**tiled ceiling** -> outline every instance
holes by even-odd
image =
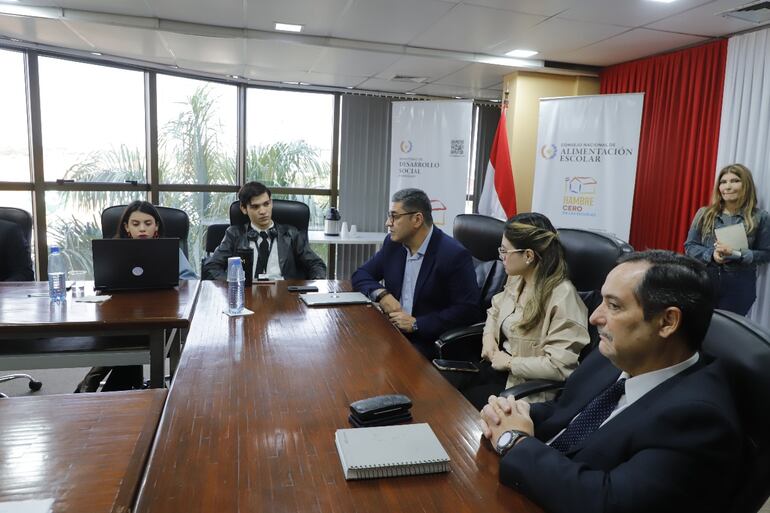
[[[505,53],[518,47],[540,51],[533,58],[548,71],[565,72],[559,62],[597,68],[671,50],[757,27],[752,23],[719,16],[720,12],[745,5],[747,0],[677,0],[669,3],[641,0],[143,0],[0,0],[0,35],[8,45],[38,44],[126,59],[213,74],[232,75],[262,82],[300,82],[318,86],[484,99],[500,99],[503,76],[517,69],[531,69],[505,58]],[[304,25],[299,35],[276,32],[273,28],[276,21]]]

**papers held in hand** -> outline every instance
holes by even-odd
[[[714,231],[716,237],[719,242],[728,246],[734,250],[739,250],[748,249],[748,242],[744,225],[742,222],[733,225],[717,228]]]
[[[449,457],[428,424],[421,423],[378,427],[343,429],[336,430],[335,441],[346,480],[415,475],[433,473],[449,471]]]

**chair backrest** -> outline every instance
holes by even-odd
[[[169,207],[155,206],[162,220],[164,228],[164,236],[180,238],[180,248],[187,258],[188,254],[189,216],[182,210]],[[101,218],[102,234],[103,238],[113,238],[117,232],[120,219],[127,205],[116,205],[109,207],[102,211]]]
[[[307,204],[298,201],[278,199],[273,199],[272,219],[279,224],[285,224],[293,226],[303,233],[308,231],[310,216],[310,210]],[[234,201],[229,208],[230,225],[242,225],[248,223],[248,216],[241,211],[239,201]]]
[[[473,259],[477,282],[481,292],[481,307],[485,310],[490,306],[492,297],[502,289],[506,281],[507,276],[503,265],[499,258],[498,250],[500,246],[506,222],[495,218],[478,214],[460,214],[455,219],[453,229],[453,237],[471,252]]]
[[[0,207],[0,219],[15,223],[21,227],[26,243],[30,245],[32,230],[32,226],[33,222],[31,214],[25,210],[13,207]]]
[[[757,512],[770,495],[770,410],[767,406],[770,402],[770,334],[751,321],[731,312],[716,310],[703,343],[703,352],[721,361],[727,371],[731,389],[746,438],[746,458],[741,468],[743,475],[738,477],[738,490],[733,495],[731,513]]]
[[[222,241],[229,224],[212,224],[206,227],[205,252],[209,255],[213,253]]]
[[[578,291],[588,291],[601,289],[607,275],[615,266],[618,259],[622,254],[632,252],[633,248],[627,243],[606,234],[586,230],[570,228],[557,229],[559,238],[564,250],[570,280]]]

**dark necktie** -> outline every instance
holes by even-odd
[[[601,423],[606,420],[615,408],[620,398],[624,393],[626,379],[624,378],[615,382],[592,400],[582,411],[550,445],[562,452],[566,452],[572,447],[580,443],[600,427]]]
[[[265,274],[269,257],[270,249],[270,245],[268,237],[268,233],[264,231],[260,231],[259,234],[261,241],[258,247],[258,257],[256,269],[255,278],[258,278],[259,274]]]

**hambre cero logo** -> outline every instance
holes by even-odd
[[[540,152],[542,157],[547,160],[553,159],[557,153],[557,149],[556,145],[552,144],[546,144],[541,147]]]
[[[400,144],[400,148],[403,154],[404,153],[410,153],[412,149],[412,142],[408,140],[402,140]]]

